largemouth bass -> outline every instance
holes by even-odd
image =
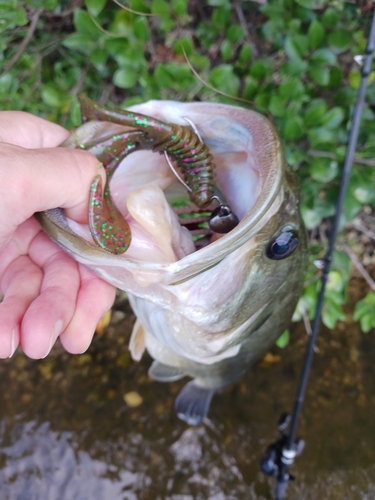
[[[169,101],[151,101],[130,108],[135,112],[142,113],[166,122],[185,125],[187,120],[194,125],[213,156],[216,167],[216,185],[240,220],[239,224],[227,234],[217,235],[207,230],[203,245],[187,228],[193,227],[177,217],[176,211],[194,211],[194,207],[185,190],[163,157],[151,151],[136,151],[124,159],[111,179],[110,190],[115,206],[125,217],[131,229],[132,241],[126,253],[115,255],[94,244],[87,227],[67,219],[61,209],[50,210],[36,215],[48,235],[75,259],[88,267],[105,280],[127,293],[137,319],[130,342],[130,349],[134,359],[139,360],[145,348],[155,360],[148,373],[155,380],[166,382],[189,376],[193,378],[178,395],[175,405],[178,416],[191,425],[199,424],[207,413],[213,394],[242,376],[252,362],[261,356],[277,339],[288,325],[302,288],[307,262],[306,234],[300,214],[298,188],[295,176],[286,164],[279,137],[271,123],[259,113],[233,106],[210,103],[181,104]],[[91,121],[77,129],[65,147],[88,146],[94,154],[96,145],[127,130],[125,126],[107,122]]]

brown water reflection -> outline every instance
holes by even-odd
[[[265,447],[277,437],[276,422],[281,412],[292,408],[306,340],[302,326],[294,328],[292,344],[284,350],[274,349],[272,362],[281,354],[280,362],[266,364],[262,361],[253,367],[240,383],[214,398],[208,420],[204,426],[190,428],[176,418],[173,411],[173,401],[184,381],[168,384],[154,383],[146,374],[151,359],[146,358],[140,363],[131,362],[127,348],[128,337],[134,319],[126,303],[116,306],[125,311],[125,318],[120,323],[112,324],[104,335],[96,338],[88,353],[81,356],[70,356],[57,347],[48,359],[38,362],[30,360],[19,353],[13,359],[0,363],[2,404],[0,410],[0,500],[15,500],[108,500],[232,500],[271,499],[274,482],[259,473],[259,463]],[[299,433],[308,443],[292,469],[298,480],[290,485],[287,498],[293,500],[315,499],[368,500],[375,498],[375,367],[373,361],[375,353],[374,331],[364,336],[355,324],[347,323],[334,332],[322,331]],[[124,395],[135,390],[143,399],[142,405],[132,408],[125,403]]]

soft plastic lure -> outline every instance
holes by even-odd
[[[193,123],[188,120],[192,128],[164,122],[142,114],[120,109],[108,109],[91,100],[86,95],[80,95],[82,117],[86,120],[94,120],[105,121],[130,127],[135,130],[114,136],[96,145],[86,146],[106,167],[108,177],[104,193],[100,174],[95,178],[90,192],[89,226],[94,241],[105,250],[115,254],[125,253],[131,241],[131,232],[128,224],[111,199],[109,187],[110,180],[121,161],[129,154],[138,150],[150,150],[164,154],[168,163],[175,174],[188,190],[191,199],[198,208],[207,208],[215,199],[220,205],[213,211],[209,224],[212,232],[227,233],[238,224],[238,219],[225,202],[215,186],[213,158],[208,147],[202,140]],[[174,161],[183,174],[184,182],[179,177],[170,161]],[[108,212],[109,220],[105,214],[105,206]]]

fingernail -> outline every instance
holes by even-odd
[[[10,359],[14,354],[18,346],[19,335],[18,334],[18,330],[19,329],[15,328],[12,330],[11,339],[11,352],[9,356]]]
[[[50,352],[57,338],[61,333],[63,329],[63,322],[60,318],[55,324],[53,329],[52,330],[50,338],[49,346],[45,356],[42,357],[42,360],[46,358]]]

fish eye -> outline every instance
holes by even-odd
[[[282,230],[280,234],[272,239],[269,243],[266,250],[266,255],[269,259],[276,260],[281,260],[289,256],[294,252],[298,245],[298,236],[296,231],[291,228],[292,227],[287,226]]]

